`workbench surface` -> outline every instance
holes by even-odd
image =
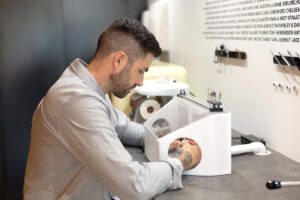
[[[178,199],[195,200],[271,200],[300,200],[300,186],[288,187],[284,187],[280,189],[272,190],[268,190],[265,186],[266,182],[270,180],[287,181],[300,181],[300,164],[273,150],[269,149],[273,154],[266,156],[259,156],[252,154],[245,154],[232,157],[232,174],[228,175],[207,177],[199,176],[182,176],[183,189],[179,190],[167,191],[155,197],[155,200],[174,200]],[[148,161],[141,149],[127,147],[127,149],[131,154],[135,160],[144,161]],[[236,136],[232,138],[238,138]]]

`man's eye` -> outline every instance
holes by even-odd
[[[139,73],[142,74],[145,72],[141,70],[140,71],[139,69]]]

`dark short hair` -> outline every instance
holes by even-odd
[[[94,56],[105,57],[114,52],[119,51],[124,51],[129,58],[130,63],[138,58],[143,57],[148,53],[152,53],[155,58],[161,55],[161,49],[158,42],[153,34],[139,21],[132,19],[122,17],[117,19],[105,29],[103,33],[100,36],[98,40],[97,50]]]

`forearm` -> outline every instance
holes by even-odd
[[[123,144],[128,146],[143,147],[144,145],[144,134],[145,130],[143,125],[130,121],[126,115],[122,112],[114,108],[113,109],[113,116],[116,120],[119,123],[115,124],[115,129],[118,134],[119,139],[120,139]]]
[[[192,165],[193,161],[191,153],[187,151],[183,151],[185,152],[182,152],[178,159],[179,159],[183,167],[184,171],[185,171],[192,168]]]
[[[145,129],[143,125],[135,123],[135,122],[128,121],[127,125],[122,131],[122,132],[117,130],[117,127],[116,130],[118,133],[118,135],[123,144],[128,146],[143,147],[144,145],[144,137]]]

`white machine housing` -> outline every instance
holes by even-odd
[[[175,97],[157,112],[149,119],[144,124],[146,130],[145,133],[145,154],[150,161],[156,161],[165,160],[169,158],[168,152],[170,144],[177,138],[189,138],[195,141],[199,145],[202,152],[202,158],[199,164],[193,169],[184,172],[185,175],[193,175],[210,176],[231,174],[231,113],[225,111],[223,112],[210,112],[207,108],[183,98],[179,97]],[[152,124],[159,119],[164,119],[168,121],[171,129],[171,133],[159,138],[155,134],[152,129]]]
[[[134,91],[139,94],[150,96],[176,96],[180,91],[184,90],[187,95],[189,92],[189,85],[185,83],[179,82],[174,82],[174,80],[173,79],[166,76],[156,79],[150,80],[146,80],[143,82],[143,86],[134,88]]]

